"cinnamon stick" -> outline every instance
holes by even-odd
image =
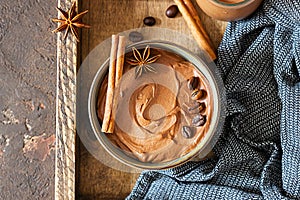
[[[194,19],[196,23],[200,29],[202,33],[210,45],[212,49],[214,49],[210,38],[209,37],[203,26],[203,25],[200,19],[196,9],[191,1],[192,0],[183,0],[183,1],[187,8],[189,12],[192,16]]]
[[[175,0],[173,1],[177,4],[178,8],[186,22],[194,38],[200,47],[202,47],[208,54],[212,60],[216,60],[216,55],[213,47],[212,46],[207,34],[205,32],[201,22],[199,18],[195,20],[196,12],[196,11],[192,4],[192,3],[187,0],[183,1],[184,0]]]
[[[119,39],[117,51],[116,69],[115,80],[115,91],[112,106],[112,112],[109,127],[107,131],[109,133],[113,133],[114,131],[115,118],[115,114],[117,106],[117,94],[119,94],[119,86],[123,72],[124,61],[125,53],[125,37],[123,36],[119,36]]]
[[[107,132],[109,128],[110,121],[112,116],[113,96],[114,96],[115,83],[116,63],[117,54],[118,40],[118,36],[114,35],[112,35],[112,43],[110,55],[109,69],[108,78],[108,83],[107,90],[105,107],[104,116],[102,124],[102,132]]]

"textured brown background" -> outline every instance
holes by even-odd
[[[0,199],[53,199],[54,195],[54,151],[50,149],[54,142],[55,128],[55,104],[56,82],[56,36],[50,32],[57,26],[50,21],[51,17],[58,15],[55,9],[57,1],[18,0],[14,1],[8,0],[1,0],[0,7]],[[50,151],[49,155],[46,154]]]

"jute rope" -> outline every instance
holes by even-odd
[[[56,150],[55,173],[55,200],[62,200],[66,199],[70,200],[75,199],[75,147],[76,125],[76,73],[77,61],[76,57],[77,53],[77,44],[75,38],[69,34],[65,41],[63,37],[65,35],[59,31],[57,41],[57,86],[56,109]],[[58,7],[68,11],[74,1],[74,0],[58,0]]]

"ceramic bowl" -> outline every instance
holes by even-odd
[[[218,73],[216,67],[213,63],[205,63],[202,59],[183,47],[164,41],[142,41],[142,42],[129,45],[126,48],[126,52],[129,52],[133,46],[137,48],[144,47],[148,45],[154,48],[157,48],[173,52],[190,62],[203,74],[210,84],[214,107],[211,118],[210,125],[206,134],[199,144],[187,154],[177,159],[165,162],[152,163],[148,162],[143,162],[127,154],[120,148],[115,145],[107,138],[106,133],[101,132],[101,123],[97,116],[97,102],[99,90],[102,82],[107,74],[109,62],[109,58],[101,65],[94,77],[89,91],[88,104],[88,116],[94,133],[99,142],[109,154],[119,161],[131,167],[142,169],[165,169],[180,165],[192,159],[205,157],[212,149],[220,135],[224,120],[225,100],[222,82]]]

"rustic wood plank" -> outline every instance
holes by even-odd
[[[79,50],[81,52],[79,60],[83,61],[90,51],[100,43],[112,35],[130,29],[143,27],[143,18],[147,16],[154,16],[157,20],[155,27],[160,27],[173,29],[186,34],[191,35],[181,15],[173,19],[169,19],[165,15],[166,8],[175,3],[171,0],[90,0],[88,1],[81,1],[81,10],[89,10],[88,15],[84,18],[84,22],[92,25],[92,29],[86,30],[82,30],[82,35]],[[78,165],[77,173],[78,179],[76,184],[77,196],[80,199],[124,199],[130,192],[139,174],[133,174],[117,171],[103,165],[89,154],[81,143],[77,148],[79,153],[77,161]],[[198,12],[208,33],[212,40],[215,47],[219,46],[226,23],[214,20],[202,13],[197,6]]]

